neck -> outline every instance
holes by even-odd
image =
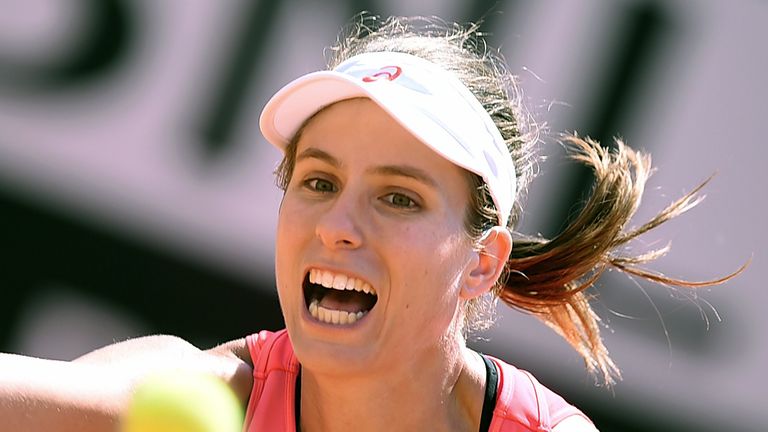
[[[397,419],[398,430],[413,430],[476,431],[479,426],[485,383],[484,365],[478,355],[465,346],[463,339],[459,337],[456,341],[424,352],[408,361],[395,364],[385,370],[358,376],[331,376],[304,369],[301,378],[301,428],[302,432],[359,430],[370,431],[392,431],[393,419]]]

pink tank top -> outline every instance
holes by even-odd
[[[272,431],[280,431],[291,432],[296,431],[295,416],[296,394],[296,381],[301,367],[294,353],[287,332],[282,330],[277,332],[262,331],[246,338],[253,364],[254,381],[246,413],[243,432]],[[561,397],[542,385],[529,373],[518,369],[498,359],[491,358],[499,371],[497,398],[489,432],[542,432],[549,431],[562,420],[573,415],[578,415],[588,419],[581,411],[569,404]]]

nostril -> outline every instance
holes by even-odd
[[[319,226],[316,230],[316,235],[325,246],[332,249],[335,248],[354,248],[359,246],[362,241],[362,235],[356,226],[331,226],[325,225],[323,226]]]

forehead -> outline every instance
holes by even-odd
[[[368,136],[372,138],[378,134],[384,133],[383,137],[391,138],[395,137],[410,144],[425,146],[406,130],[380,106],[369,98],[359,97],[336,102],[325,107],[310,117],[302,126],[299,137],[299,145],[307,141],[315,141],[333,138],[340,139],[347,135],[357,135],[358,139]]]
[[[398,156],[405,158],[409,156],[427,160],[439,165],[443,165],[444,169],[451,170],[455,165],[436,153],[407,130],[377,104],[368,98],[354,98],[337,102],[325,107],[306,121],[298,135],[297,148],[302,149],[310,146],[331,149],[352,155],[377,155],[381,157],[392,158]]]

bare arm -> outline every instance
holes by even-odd
[[[151,336],[114,344],[92,352],[71,362],[40,359],[8,354],[0,354],[0,421],[0,432],[19,431],[72,431],[91,432],[116,430],[120,415],[131,395],[134,386],[149,374],[182,370],[215,374],[229,382],[243,401],[247,398],[251,381],[250,366],[233,353],[223,349],[203,351],[178,338],[167,336]]]
[[[88,366],[67,362],[55,361],[3,354],[0,358],[0,416],[3,420],[0,424],[0,431],[5,432],[24,430],[33,431],[55,430],[68,431],[100,431],[115,430],[120,409],[126,399],[130,387],[127,380],[121,380],[106,367],[92,365]]]

